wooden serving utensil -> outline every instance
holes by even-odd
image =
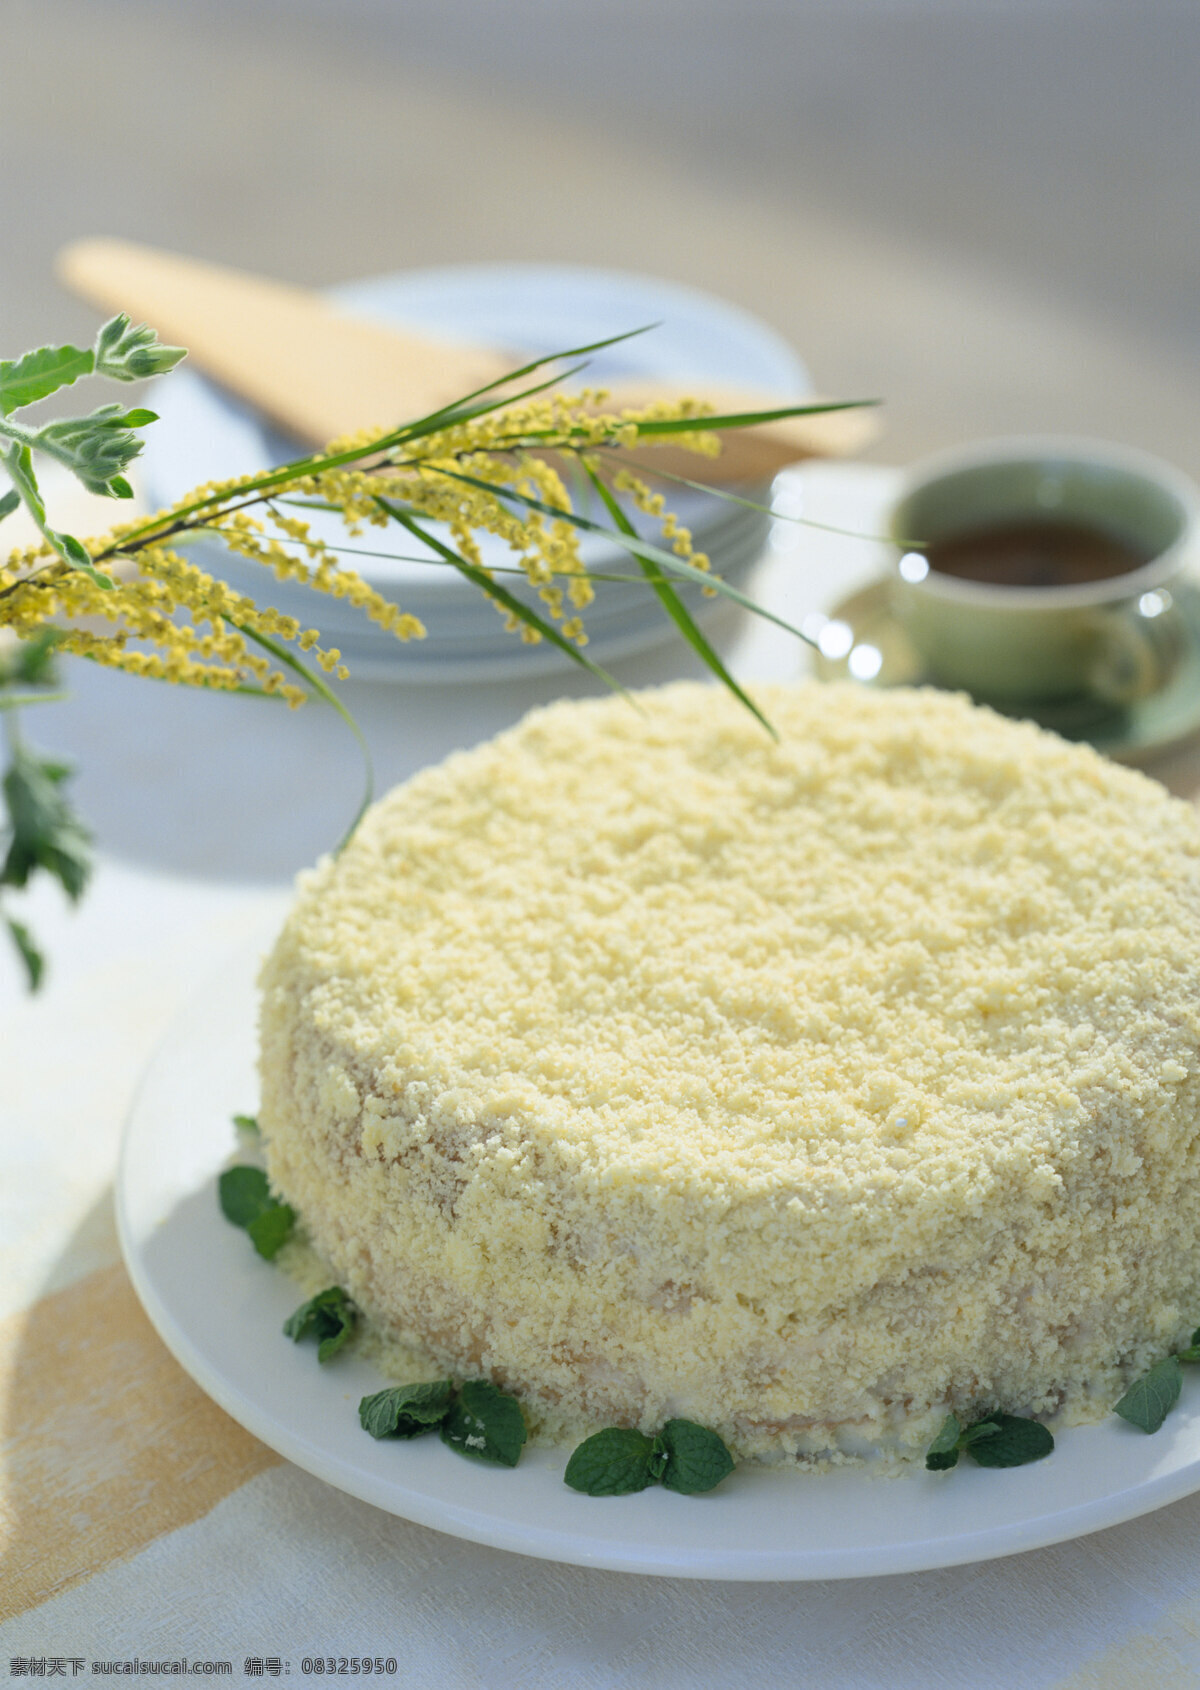
[[[67,286],[94,304],[150,322],[163,340],[187,346],[192,363],[260,411],[271,423],[305,447],[317,447],[340,435],[424,415],[510,373],[516,360],[491,349],[385,327],[351,316],[311,290],[121,240],[87,239],[70,244],[59,254],[58,273]],[[786,419],[723,432],[721,457],[703,460],[669,445],[642,448],[635,456],[644,466],[711,482],[761,482],[800,458],[854,453],[878,428],[871,410],[848,409]],[[622,409],[683,396],[706,400],[724,415],[779,408],[780,396],[764,391],[639,380],[607,384],[613,408]]]

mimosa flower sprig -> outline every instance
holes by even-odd
[[[71,814],[63,792],[64,767],[31,751],[16,730],[15,705],[49,697],[51,648],[141,676],[194,686],[277,697],[294,706],[316,693],[356,726],[324,675],[348,678],[338,648],[323,646],[320,631],[236,591],[184,556],[189,541],[214,537],[275,576],[345,600],[401,642],[426,636],[418,618],[380,594],[342,561],[355,550],[314,537],[306,517],[314,508],[338,512],[351,540],[368,527],[402,529],[424,546],[422,557],[454,569],[490,598],[510,631],[526,642],[548,641],[608,686],[619,683],[587,655],[584,616],[597,580],[580,555],[580,535],[599,532],[626,552],[682,636],[718,679],[770,728],[727,670],[679,596],[677,581],[688,580],[780,622],[716,575],[659,494],[619,461],[627,449],[665,439],[707,455],[720,450],[716,430],[843,407],[820,403],[720,417],[690,399],[613,413],[598,390],[568,396],[554,389],[586,366],[561,367],[626,337],[618,336],[532,362],[438,410],[385,431],[362,431],[273,470],[199,487],[173,506],[85,541],[51,527],[37,481],[33,454],[43,451],[73,472],[88,490],[121,499],[132,496],[123,472],[143,447],[138,431],[157,419],[153,411],[109,405],[80,417],[32,425],[13,414],[92,373],[130,381],[169,370],[185,355],[120,315],[102,327],[92,348],[47,347],[0,366],[0,462],[13,486],[0,501],[0,519],[25,504],[42,538],[0,563],[0,629],[15,634],[37,661],[0,663],[0,709],[4,710],[12,760],[3,781],[9,845],[0,873],[0,889],[23,886],[40,869],[78,897],[87,874],[86,833]],[[512,549],[513,569],[536,590],[538,609],[501,582],[505,570],[484,563],[476,535],[495,534]],[[568,487],[571,464],[612,521],[611,528],[575,509]],[[662,545],[639,537],[613,488],[660,522]],[[43,963],[26,928],[5,916],[35,986]]]

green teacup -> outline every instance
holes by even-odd
[[[890,535],[896,547],[892,606],[932,679],[1003,707],[1083,697],[1119,707],[1147,696],[1163,684],[1173,659],[1169,586],[1186,567],[1200,534],[1200,491],[1179,471],[1147,454],[1088,440],[1034,437],[987,442],[927,459],[911,471],[891,516]]]

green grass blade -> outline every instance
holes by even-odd
[[[672,584],[657,565],[642,558],[641,565],[645,577],[658,597],[664,609],[685,640],[719,681],[747,708],[773,738],[778,739],[776,730],[726,668],[718,655],[697,625]],[[585,458],[580,461],[617,528],[628,537],[637,537],[627,515],[591,463]]]
[[[639,560],[647,559],[665,569],[712,588],[750,612],[778,626],[807,645],[815,646],[816,641],[790,623],[723,580],[719,575],[706,573],[662,548],[598,524],[571,511],[566,511],[510,487],[499,487],[463,472],[439,468],[438,473],[489,492],[499,499],[509,499],[574,526],[585,532],[596,534],[616,544]]]
[[[842,537],[878,544],[889,543],[890,538],[887,534],[867,533],[813,520],[803,515],[796,515],[734,493],[725,487],[703,482],[639,462],[635,473],[640,477],[667,481],[771,517],[774,521],[784,521]],[[601,452],[605,457],[622,455],[618,447],[599,447],[591,450]]]
[[[193,532],[196,526],[186,520],[197,513],[219,509],[223,504],[262,502],[277,488],[299,478],[355,463],[408,442],[521,402],[558,385],[565,376],[555,376],[533,387],[482,406],[469,408],[470,395],[424,418],[388,431],[367,445],[331,455],[313,454],[263,472],[227,494],[205,496],[174,511],[165,527],[160,518],[152,518],[97,554],[97,562],[120,552],[131,552],[144,543],[161,542],[184,531]],[[507,382],[554,359],[547,358],[501,379]],[[581,366],[565,375],[579,373]],[[596,343],[601,347],[613,341]]]
[[[402,561],[439,567],[456,568],[461,560],[456,557],[448,559],[440,556],[405,554],[351,546],[339,541],[330,544],[330,550],[341,556],[363,557],[388,561]],[[606,573],[588,570],[588,578],[593,581],[604,581],[639,585],[644,579],[644,575]],[[517,566],[489,565],[489,573],[512,575],[527,581],[527,571]],[[220,537],[223,532],[218,528],[201,527],[189,531],[189,537],[208,535]],[[283,535],[277,542],[281,547],[292,545],[304,550],[304,543]],[[553,579],[571,579],[573,572],[552,571]],[[339,507],[328,506],[332,511]]]
[[[537,630],[543,637],[609,688],[626,696],[627,691],[618,680],[563,636],[551,623],[493,580],[483,571],[422,528],[410,514],[397,507],[391,501],[380,499],[379,504],[391,517],[436,551],[468,580],[496,602],[527,625]]]
[[[14,710],[39,704],[64,701],[70,696],[66,691],[53,691],[10,693],[0,691],[0,711]]]
[[[332,455],[311,454],[252,478],[230,495],[201,497],[173,513],[166,527],[155,516],[94,557],[93,564],[101,562],[118,549],[129,551],[148,540],[164,540],[179,532],[188,517],[200,511],[211,510],[233,499],[250,502],[300,477],[352,463],[426,435],[455,422],[503,408],[555,386],[578,370],[557,375],[521,394],[504,397],[474,411],[464,410],[473,400],[552,363],[602,349],[643,333],[653,324],[616,336],[534,360],[435,412],[383,434],[368,445]],[[877,404],[876,400],[825,403],[696,419],[663,419],[638,425],[640,434],[660,435],[723,427],[738,427],[787,417],[821,413]],[[536,431],[520,436],[521,441],[558,438],[555,431]]]
[[[873,407],[883,403],[878,398],[849,401],[832,401],[794,405],[775,409],[740,413],[722,413],[674,418],[648,419],[635,423],[639,436],[650,437],[743,428],[791,418],[825,414],[843,410]],[[561,440],[560,431],[545,430],[526,434],[524,440],[533,443]],[[570,430],[573,435],[584,436],[588,431],[581,426]],[[597,449],[606,443],[588,440],[588,449]]]
[[[503,395],[487,403],[473,406],[468,400],[459,400],[448,406],[400,429],[395,444],[400,444],[451,428],[503,409],[508,408],[559,386],[562,382],[583,371],[587,366],[579,365],[561,374],[556,374],[520,392]]]
[[[748,427],[791,418],[876,406],[883,402],[877,399],[853,400],[790,406],[767,410],[736,413],[724,413],[687,418],[650,419],[636,423],[639,437],[665,436],[687,432],[704,432]]]
[[[411,427],[420,426],[445,417],[476,399],[526,377],[552,364],[583,357],[641,335],[660,325],[652,323],[585,345],[545,355],[527,363],[462,396],[450,404],[419,419]],[[558,385],[586,367],[580,366],[574,370],[556,375],[531,392],[543,391],[545,387]],[[438,428],[448,426],[444,420],[437,423]],[[500,404],[510,404],[513,400],[505,399]]]
[[[335,848],[334,855],[339,855],[353,836],[374,795],[374,770],[368,744],[355,718],[321,676],[310,668],[278,641],[235,622],[230,622],[244,637],[261,647],[294,673],[315,693],[341,716],[357,740],[364,764],[364,794],[357,812],[343,837]]]

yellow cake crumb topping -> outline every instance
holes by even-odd
[[[945,1407],[1075,1408],[1119,1394],[1121,1371],[1162,1352],[1200,1312],[1200,827],[1188,806],[1090,751],[943,694],[810,686],[761,688],[778,743],[721,690],[683,683],[625,700],[554,704],[483,746],[421,773],[375,807],[348,850],[311,873],[264,977],[262,1114],[272,1177],[364,1307],[453,1364],[587,1417],[650,1425],[675,1412],[713,1426],[744,1452],[860,1453],[882,1445],[915,1449]]]

